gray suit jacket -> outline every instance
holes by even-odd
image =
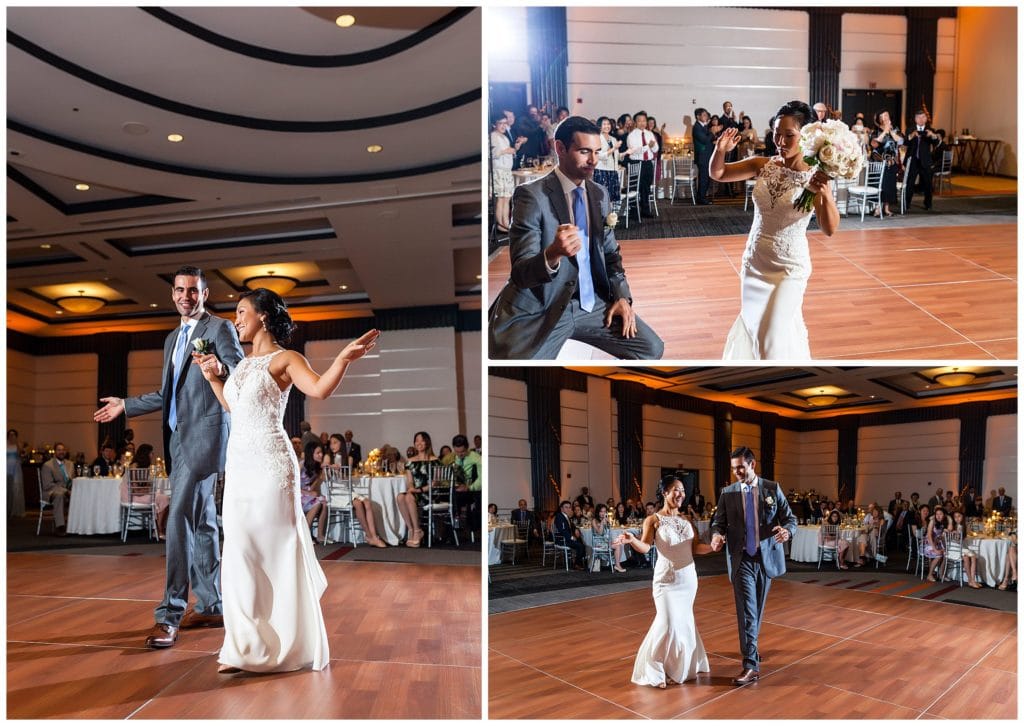
[[[773,578],[786,573],[784,545],[775,541],[772,531],[777,525],[789,530],[790,538],[795,534],[797,519],[777,482],[771,481],[758,477],[759,513],[759,545],[766,574]],[[731,581],[733,569],[733,558],[738,562],[744,548],[746,529],[744,517],[742,485],[737,482],[721,490],[711,528],[712,532],[726,536],[727,565]]]
[[[162,385],[159,391],[124,399],[126,415],[131,417],[162,410],[164,449],[168,471],[181,466],[192,480],[199,480],[223,470],[230,418],[217,399],[210,385],[188,356],[185,369],[179,377],[177,389],[172,394],[173,366],[171,357],[178,334],[177,327],[165,339],[162,374]],[[207,313],[197,322],[189,341],[204,338],[212,343],[212,350],[231,372],[244,356],[233,325],[226,320]],[[169,443],[171,434],[167,419],[171,394],[177,396],[177,429],[184,447],[189,453],[188,460],[172,463]]]
[[[548,273],[543,252],[553,243],[558,226],[570,223],[570,211],[558,177],[553,172],[538,181],[516,187],[513,197],[513,210],[510,237],[511,276],[490,309],[488,340],[490,357],[497,359],[531,359],[562,315],[576,291],[579,272],[577,258],[563,258],[554,276]],[[604,221],[609,211],[608,193],[603,186],[587,181],[586,188],[589,210],[590,254],[596,296],[607,305],[621,298],[632,300],[613,229],[605,227]]]

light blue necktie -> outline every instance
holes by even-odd
[[[62,460],[58,460],[58,465],[62,472],[64,479],[65,483],[69,483],[70,479],[65,468]]]
[[[746,539],[745,548],[748,555],[752,556],[756,555],[758,539],[758,531],[755,514],[755,510],[753,496],[753,487],[748,486],[745,494],[746,500],[746,512],[745,516],[746,528]]]
[[[595,299],[594,286],[590,262],[589,248],[588,215],[582,187],[576,187],[574,191],[573,210],[574,219],[582,241],[582,247],[576,256],[579,269],[579,287],[581,308],[587,312],[591,312],[595,306]]]
[[[185,365],[184,355],[187,345],[190,329],[190,325],[183,325],[179,335],[172,362],[174,369],[168,416],[168,425],[172,431],[176,430],[176,397],[177,385]]]

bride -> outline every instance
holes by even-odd
[[[799,101],[791,101],[779,110],[773,121],[773,138],[779,153],[775,158],[752,157],[733,163],[725,163],[723,158],[739,144],[740,136],[735,128],[726,129],[717,140],[710,162],[710,177],[722,183],[757,179],[753,190],[754,218],[741,264],[741,312],[728,335],[723,360],[793,359],[805,360],[811,358],[807,332],[802,313],[802,303],[811,269],[806,231],[810,215],[792,206],[805,187],[815,192],[814,211],[823,234],[831,236],[838,227],[839,213],[831,193],[829,177],[819,170],[813,173],[804,160],[799,144],[801,127],[817,118],[808,105]]]
[[[658,494],[663,503],[660,510],[645,519],[640,539],[627,530],[613,544],[628,544],[643,555],[655,546],[658,556],[653,578],[653,588],[656,616],[638,651],[632,677],[632,683],[665,688],[667,683],[680,683],[695,678],[698,673],[710,671],[709,662],[694,621],[693,606],[697,590],[697,578],[693,555],[712,553],[711,546],[697,540],[694,525],[678,513],[685,499],[683,485],[674,475],[666,475],[659,484]]]
[[[326,579],[315,555],[300,504],[298,463],[282,421],[291,385],[313,398],[324,399],[336,390],[350,364],[373,348],[380,333],[374,329],[345,346],[322,377],[312,370],[303,355],[283,348],[295,327],[280,296],[263,288],[242,294],[237,306],[235,326],[241,342],[250,342],[253,348],[224,383],[216,375],[216,354],[195,354],[194,359],[222,405],[232,413],[232,425],[227,446],[223,514],[222,589],[225,637],[219,656],[220,672],[277,672],[309,668],[321,671],[329,662],[328,640],[319,601],[326,588]]]

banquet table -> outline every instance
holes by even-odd
[[[553,168],[549,166],[540,168],[521,168],[512,172],[515,185],[517,186],[531,182],[546,176]]]
[[[73,479],[66,528],[68,533],[89,535],[115,533],[120,532],[121,505],[122,497],[126,498],[127,474],[121,477],[77,477]],[[170,481],[165,478],[157,478],[153,480],[155,491],[167,494],[170,492]]]
[[[618,527],[606,528],[609,533],[609,542],[614,542],[616,538],[624,532],[629,531],[638,536],[641,534],[640,527]],[[580,530],[586,549],[586,555],[588,559],[591,557],[593,544],[593,530],[589,527],[582,527]],[[621,566],[623,559],[622,555],[626,554],[625,549],[627,545],[622,548],[620,555],[616,556],[616,563]],[[615,551],[613,546],[613,552]]]
[[[497,524],[488,526],[488,565],[497,565],[501,563],[501,543],[507,539],[514,538],[516,531],[515,525],[510,523],[499,523]]]
[[[794,537],[790,540],[790,559],[799,562],[818,562],[819,557],[818,548],[818,541],[820,526],[814,525],[799,525],[796,530]],[[860,529],[843,527],[840,531],[840,536],[851,543],[846,551],[845,558],[847,562],[856,562],[858,558],[856,554],[858,550],[856,546],[856,540],[860,533]]]
[[[1008,538],[980,536],[967,537],[965,543],[967,548],[977,553],[977,578],[990,587],[995,587],[1002,581],[1010,548],[1011,542]]]
[[[353,486],[357,495],[364,494],[369,497],[374,515],[374,521],[378,535],[390,545],[395,546],[399,545],[407,530],[397,506],[397,494],[406,490],[407,482],[404,476],[377,477],[364,476],[353,478]],[[341,527],[341,523],[336,521],[329,527],[328,538],[336,542],[344,540],[344,534]]]

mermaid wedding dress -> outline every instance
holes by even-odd
[[[697,578],[692,549],[695,533],[689,521],[679,516],[666,517],[659,514],[654,544],[658,554],[653,577],[653,591],[656,610],[656,616],[636,656],[632,678],[632,682],[639,685],[660,686],[669,680],[679,683],[695,678],[700,672],[709,672],[709,661],[695,624],[693,609],[697,588]]]
[[[231,410],[231,430],[227,446],[223,508],[224,548],[222,562],[222,595],[225,633],[219,663],[252,672],[272,672],[304,669],[322,670],[330,660],[327,636],[319,601],[326,589],[326,578],[316,558],[307,524],[300,507],[298,463],[282,422],[290,387],[282,392],[269,372],[270,361],[282,350],[264,356],[244,358],[224,385],[224,396]]]
[[[802,316],[802,302],[811,270],[811,264],[806,233],[811,213],[793,209],[793,204],[813,174],[813,170],[801,172],[789,170],[776,157],[763,166],[753,188],[754,217],[741,265],[741,312],[729,333],[723,355],[725,360],[811,359],[807,330]]]

